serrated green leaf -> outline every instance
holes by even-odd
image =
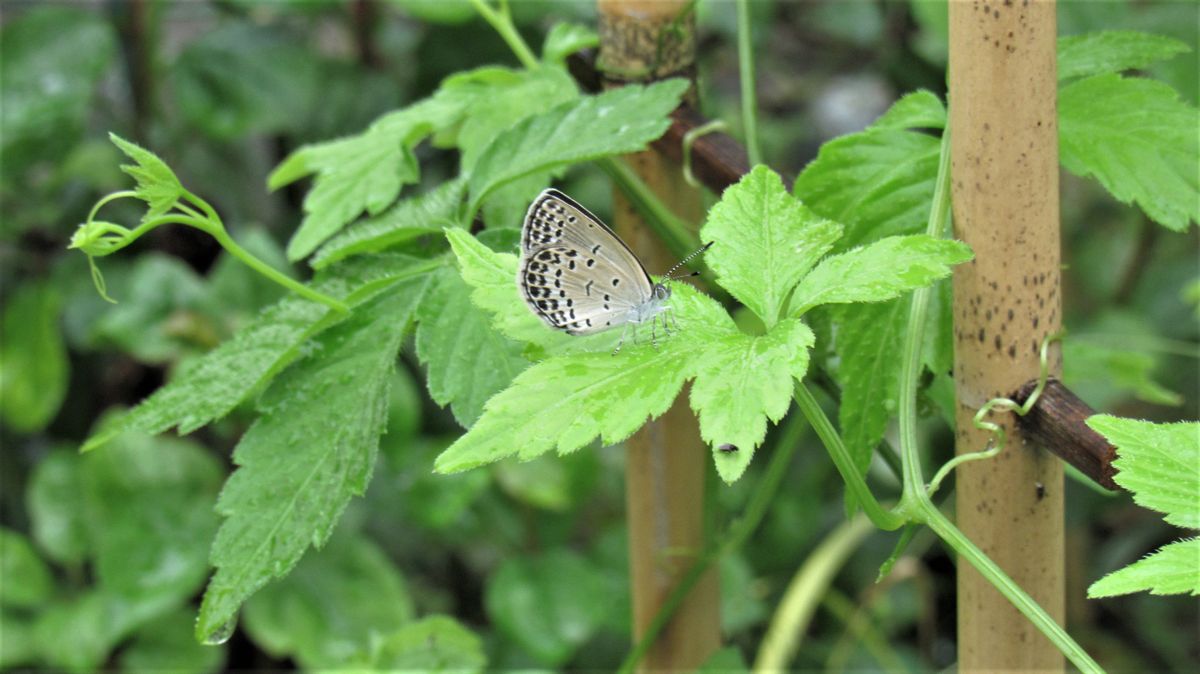
[[[1088,597],[1093,599],[1147,591],[1154,595],[1185,594],[1200,595],[1200,537],[1172,542],[1143,558],[1098,580],[1088,588]]]
[[[153,437],[126,432],[113,439],[106,451],[84,455],[80,471],[84,510],[97,577],[104,588],[125,600],[147,601],[167,605],[182,603],[199,589],[208,573],[207,558],[209,543],[216,531],[217,521],[213,508],[224,472],[216,458],[200,446],[185,440]]]
[[[263,389],[274,376],[297,357],[308,340],[346,317],[323,305],[297,296],[289,296],[262,312],[260,317],[209,353],[185,364],[172,380],[132,410],[118,424],[86,441],[83,450],[88,451],[102,445],[115,432],[125,429],[157,434],[175,426],[183,435],[227,414],[250,395]],[[316,290],[338,298],[353,306],[405,279],[426,274],[431,270],[430,263],[405,256],[381,255],[353,260],[339,266],[313,285]]]
[[[563,63],[569,55],[582,49],[598,46],[599,42],[599,35],[589,27],[577,24],[567,23],[558,23],[553,26],[546,36],[542,50],[542,60],[548,63]]]
[[[761,164],[723,193],[720,201],[711,209],[701,233],[702,240],[714,242],[714,246],[705,254],[705,262],[717,274],[720,285],[755,312],[769,328],[776,323],[788,295],[800,280],[833,245],[842,233],[841,225],[816,216],[803,204],[788,194],[779,175]]]
[[[193,635],[194,614],[190,607],[172,613],[149,623],[140,629],[127,647],[122,648],[119,659],[122,672],[170,672],[174,674],[210,674],[221,670],[226,658],[226,647],[198,643]]]
[[[1058,76],[1060,81],[1080,77],[1145,68],[1149,65],[1191,51],[1185,43],[1166,36],[1135,31],[1105,31],[1093,33],[1060,37],[1057,44]]]
[[[494,328],[509,338],[526,343],[548,346],[566,343],[571,337],[548,328],[528,308],[520,296],[516,280],[518,257],[510,253],[496,253],[465,231],[453,229],[446,232],[463,279],[474,289],[471,296],[473,303],[483,311],[491,315]]]
[[[454,123],[460,111],[457,105],[435,96],[401,110],[384,115],[361,134],[300,148],[282,162],[268,178],[269,188],[276,189],[310,173],[316,173],[313,187],[304,200],[305,218],[287,245],[288,259],[295,260],[306,256],[362,212],[377,215],[395,201],[403,185],[415,182],[419,176],[419,167],[411,149],[419,140],[442,126]]]
[[[718,303],[682,283],[674,289],[671,306],[682,333],[665,339],[656,348],[645,339],[635,345],[627,344],[616,357],[610,350],[549,358],[524,371],[509,387],[489,400],[478,422],[438,458],[434,468],[440,472],[457,472],[516,454],[526,461],[555,448],[563,455],[580,448],[599,436],[604,444],[611,445],[628,437],[649,419],[662,415],[675,399],[685,379],[692,375],[693,362],[708,342],[738,334],[733,322]]]
[[[558,666],[566,663],[575,651],[597,630],[609,611],[615,608],[616,598],[610,594],[602,572],[580,555],[567,551],[557,550],[538,557],[517,557],[506,560],[489,579],[485,592],[484,599],[488,614],[500,629],[540,662],[548,666]]]
[[[471,302],[471,286],[464,282],[456,270],[445,269],[438,274],[418,313],[420,323],[416,338],[417,355],[427,368],[427,383],[430,395],[439,405],[450,405],[456,419],[463,427],[469,428],[479,416],[487,399],[509,385],[530,363],[522,356],[523,344],[511,340],[492,329],[489,318]]]
[[[482,639],[449,616],[431,616],[406,626],[383,639],[368,657],[363,658],[363,666],[371,669],[384,671],[471,674],[482,672],[487,662]]]
[[[263,414],[241,439],[233,458],[240,467],[227,481],[217,508],[226,518],[213,544],[211,561],[217,569],[206,592],[197,623],[197,636],[204,640],[221,631],[234,618],[240,605],[264,584],[289,572],[310,545],[323,545],[351,497],[362,494],[368,482],[385,419],[387,387],[400,343],[424,292],[428,279],[422,276],[402,282],[354,312],[348,319],[317,337],[314,354],[285,371],[259,401]]]
[[[845,236],[838,242],[838,249],[843,250],[891,235],[915,233],[924,230],[933,196],[940,148],[940,139],[923,133],[885,128],[848,135],[823,144],[816,159],[808,165],[796,180],[793,193],[817,214],[840,223],[846,227]],[[915,118],[902,107],[893,119],[909,120]],[[887,120],[892,114],[886,112],[882,119]]]
[[[177,177],[167,164],[151,152],[114,134],[110,133],[109,138],[125,155],[134,160],[134,165],[121,165],[121,169],[136,180],[135,195],[146,202],[149,208],[143,217],[143,221],[165,214],[184,193],[184,189]]]
[[[1153,220],[1174,231],[1185,231],[1189,223],[1200,220],[1200,179],[1195,168],[1200,164],[1200,111],[1179,100],[1177,92],[1165,84],[1143,78],[1124,78],[1116,74],[1102,74],[1074,82],[1060,89],[1058,98],[1061,160],[1064,167],[1076,175],[1095,178],[1121,203],[1135,203]]]
[[[947,122],[945,106],[937,96],[928,90],[918,90],[905,95],[898,100],[867,129],[871,131],[916,129],[920,128],[943,129]]]
[[[0,527],[0,579],[4,579],[0,586],[0,606],[20,608],[35,607],[49,599],[54,589],[54,584],[48,567],[38,555],[25,536],[9,528]]]
[[[323,549],[306,556],[286,578],[263,588],[245,606],[244,625],[247,632],[258,646],[276,658],[291,657],[305,669],[336,668],[351,661],[375,639],[393,632],[412,620],[414,609],[405,581],[394,564],[378,546],[358,534],[339,534]]]
[[[838,419],[843,440],[860,474],[865,474],[875,449],[883,438],[888,422],[896,413],[904,338],[911,304],[907,297],[886,302],[838,307],[832,312],[839,329],[835,347],[838,358],[837,378],[842,390]],[[848,506],[855,503],[847,491]]]
[[[469,178],[469,202],[467,214],[474,214],[487,196],[500,187],[525,175],[557,169],[571,164],[640,150],[663,134],[670,124],[669,113],[674,110],[687,87],[687,81],[672,79],[646,86],[631,85],[564,103],[547,112],[527,118],[496,137],[480,156]]]
[[[0,327],[0,417],[11,429],[20,433],[32,433],[45,427],[57,413],[65,396],[69,374],[67,352],[58,323],[62,300],[58,289],[47,281],[23,285],[7,298]]]
[[[940,278],[948,276],[952,266],[970,260],[973,255],[966,245],[958,241],[932,238],[924,235],[890,237],[845,253],[825,258],[801,282],[795,291],[792,314],[801,315],[809,308],[823,304],[882,301],[894,298],[904,292],[925,286]]]
[[[457,217],[465,190],[465,180],[455,179],[444,183],[424,194],[399,201],[383,213],[351,225],[325,243],[312,258],[311,265],[317,269],[322,269],[335,262],[354,255],[376,252],[423,235],[441,232],[444,228],[460,226]]]
[[[30,517],[34,542],[53,560],[66,564],[80,564],[89,550],[80,469],[80,458],[76,452],[64,449],[53,451],[40,460],[34,468],[26,491],[26,504]]]
[[[780,322],[764,335],[754,337],[738,332],[708,342],[705,351],[693,364],[695,378],[690,395],[691,406],[698,414],[701,437],[713,447],[713,456],[719,474],[725,482],[731,483],[739,478],[748,466],[756,448],[766,438],[767,420],[778,422],[788,410],[796,382],[802,379],[807,369],[809,349],[815,340],[812,331],[798,320],[789,319]],[[738,451],[732,452],[721,451],[716,447],[726,443],[734,445]]]
[[[1094,415],[1086,423],[1117,447],[1117,458],[1112,464],[1118,471],[1113,481],[1133,493],[1134,501],[1143,507],[1162,512],[1166,521],[1180,527],[1200,529],[1200,473],[1196,468],[1200,463],[1200,422],[1188,422],[1160,424],[1105,415]]]

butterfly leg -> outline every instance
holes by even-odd
[[[652,318],[651,334],[652,346],[656,349],[658,348],[656,330],[658,319],[657,315]]]
[[[628,332],[629,326],[630,324],[626,323],[623,329],[620,337],[617,344],[612,353],[613,357],[617,355],[621,348]]]
[[[673,311],[669,312],[670,319],[672,322],[676,332],[680,331],[678,322],[676,317]]]

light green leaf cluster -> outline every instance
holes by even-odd
[[[135,179],[137,185],[134,191],[137,197],[148,203],[148,209],[143,218],[143,222],[164,214],[170,210],[185,191],[177,177],[167,164],[151,152],[135,144],[121,138],[114,133],[110,133],[109,137],[120,150],[136,163],[132,165],[122,165],[121,170]]]
[[[440,456],[435,465],[440,472],[457,472],[513,455],[528,460],[552,449],[568,454],[599,437],[604,444],[617,443],[668,408],[686,380],[695,379],[690,401],[699,418],[702,439],[714,445],[734,444],[738,452],[714,452],[719,474],[729,482],[740,476],[766,435],[767,420],[778,421],[787,410],[794,385],[806,372],[813,333],[795,317],[778,320],[790,294],[820,272],[805,307],[824,301],[879,301],[947,275],[951,265],[970,258],[963,245],[920,237],[894,237],[860,250],[818,261],[832,246],[841,227],[812,214],[785,191],[780,178],[762,166],[726,191],[702,232],[715,243],[707,256],[721,283],[764,318],[768,331],[755,337],[740,331],[720,305],[684,284],[675,286],[670,308],[682,331],[656,347],[643,341],[611,355],[618,330],[571,338],[545,328],[525,306],[515,284],[516,256],[492,252],[461,229],[446,232],[466,283],[474,288],[471,298],[502,333],[553,355],[525,370],[510,387],[487,401],[478,423]],[[849,290],[839,293],[824,288],[825,278],[840,273]]]
[[[243,436],[233,456],[239,468],[225,484],[217,510],[226,518],[213,543],[211,561],[217,570],[206,591],[195,631],[201,640],[211,640],[222,634],[244,600],[272,579],[288,573],[310,545],[323,546],[351,496],[363,494],[369,479],[385,418],[387,386],[400,344],[429,280],[422,275],[403,282],[356,310],[349,318],[318,336],[312,355],[285,371],[258,402],[262,415]]]
[[[1190,223],[1200,221],[1200,176],[1195,168],[1200,164],[1200,110],[1181,101],[1177,92],[1164,83],[1142,78],[1125,78],[1112,72],[1082,79],[1064,86],[1059,93],[1060,154],[1063,166],[1076,175],[1095,178],[1117,199],[1124,203],[1135,203],[1153,220],[1174,231],[1185,231]]]
[[[1141,69],[1159,61],[1168,60],[1190,50],[1186,44],[1167,36],[1133,31],[1103,31],[1081,35],[1059,37],[1057,45],[1058,79],[1062,81],[1079,77]]]
[[[1164,513],[1164,519],[1171,524],[1190,529],[1200,529],[1200,435],[1200,422],[1160,424],[1097,414],[1087,420],[1088,425],[1116,446],[1118,458],[1112,463],[1118,471],[1113,480],[1133,494],[1134,501],[1144,507]],[[1173,543],[1148,556],[1106,576],[1090,586],[1087,594],[1092,598],[1112,596],[1148,590],[1153,594],[1200,594],[1200,539],[1192,538]]]

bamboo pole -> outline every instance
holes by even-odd
[[[685,388],[667,413],[644,427],[627,441],[626,487],[633,616],[633,643],[638,642],[671,590],[696,559],[704,545],[704,488],[710,453],[699,435],[697,422],[687,403]],[[660,79],[672,76],[692,76],[694,61],[694,20],[688,0],[598,0],[601,70],[609,84]],[[720,646],[718,584],[715,570],[711,570],[695,585],[640,664],[641,671],[695,669]],[[652,149],[624,158],[669,208],[689,222],[700,222],[703,212],[699,193],[684,182],[678,165]],[[675,261],[618,191],[614,193],[614,228],[653,274],[667,270]]]
[[[958,430],[955,449],[959,454],[984,450],[990,435],[972,426],[972,416],[989,398],[1012,395],[1022,384],[1038,375],[1041,340],[1059,330],[1061,312],[1055,44],[1055,3],[1051,0],[951,0],[950,5],[950,102],[952,137],[953,214],[957,236],[972,246],[976,259],[954,271],[955,368]],[[1063,479],[1060,460],[1027,442],[1009,414],[995,414],[989,420],[1006,426],[1010,443],[996,459],[969,463],[957,470],[957,517],[962,530],[1061,624],[1064,612]],[[960,671],[1001,670],[1063,670],[1063,656],[1007,601],[969,565],[958,565],[958,663]],[[1052,350],[1051,374],[1061,371],[1061,354]]]

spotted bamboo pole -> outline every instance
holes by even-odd
[[[1051,0],[950,0],[950,123],[952,131],[952,194],[955,234],[973,248],[976,259],[955,269],[953,281],[957,427],[956,450],[959,454],[984,450],[991,435],[972,427],[972,415],[991,398],[1010,395],[1039,373],[1039,349],[1045,336],[1059,331],[1061,311],[1055,43],[1055,3]],[[1060,460],[1033,444],[1006,412],[988,417],[1007,428],[1009,444],[995,459],[967,463],[957,470],[956,508],[959,528],[1061,624],[1064,613],[1063,474]],[[958,664],[960,671],[1007,670],[1063,670],[1063,656],[971,566],[958,566]],[[1055,346],[1051,360],[1051,375],[1061,371],[1061,357]]]
[[[686,401],[686,387],[667,413],[639,430],[627,443],[626,487],[633,616],[632,642],[639,641],[665,599],[698,556],[705,543],[703,514],[706,472],[711,470],[710,452],[699,436],[697,422]],[[694,71],[695,31],[692,3],[686,0],[598,0],[600,43],[597,67],[606,86],[649,81],[675,76],[691,77]],[[638,666],[644,671],[694,669],[719,647],[719,599],[716,572],[710,570],[690,592]],[[703,212],[699,193],[683,181],[679,165],[654,149],[623,158],[670,209],[689,222],[699,222]],[[614,193],[614,224],[617,232],[653,274],[667,270],[675,261],[618,191]]]

